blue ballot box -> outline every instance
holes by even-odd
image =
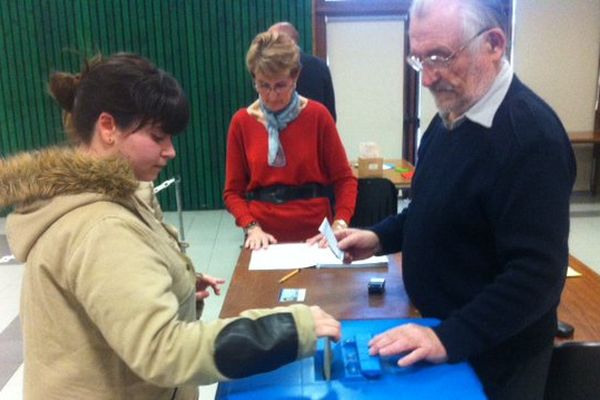
[[[422,362],[406,368],[397,367],[398,357],[372,357],[368,355],[367,342],[370,337],[398,325],[411,322],[427,326],[434,326],[440,322],[433,319],[382,319],[378,320],[352,320],[342,321],[342,338],[339,343],[331,343],[332,362],[329,382],[324,378],[323,361],[325,357],[325,341],[320,339],[315,356],[292,363],[270,372],[219,384],[215,399],[396,399],[438,399],[472,400],[486,398],[478,378],[468,363],[450,364],[434,364]]]

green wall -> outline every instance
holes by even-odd
[[[59,108],[46,92],[48,74],[53,70],[78,71],[83,57],[88,57],[98,51],[107,54],[119,51],[131,51],[147,57],[177,78],[188,95],[192,110],[190,125],[184,134],[174,140],[179,155],[162,173],[158,182],[175,175],[182,176],[183,209],[211,209],[223,207],[222,196],[225,168],[226,134],[230,118],[237,109],[250,103],[256,96],[244,64],[245,53],[253,37],[276,21],[287,20],[296,25],[302,36],[301,47],[311,53],[312,39],[312,0],[13,0],[1,0],[0,5],[0,153],[7,154],[64,142]],[[164,209],[171,210],[176,207],[173,190],[166,190],[159,197]]]

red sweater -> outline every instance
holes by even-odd
[[[246,200],[245,193],[258,188],[281,184],[286,185],[299,185],[314,183],[325,185],[333,185],[335,196],[335,218],[349,222],[354,212],[357,189],[357,182],[351,170],[345,151],[333,120],[326,108],[319,103],[309,100],[306,106],[300,113],[280,134],[280,141],[285,153],[287,163],[285,167],[272,167],[268,165],[268,135],[266,127],[253,116],[249,114],[246,108],[238,110],[231,120],[228,134],[226,176],[224,195],[225,205],[235,218],[238,226],[245,226],[256,220],[265,232],[272,234],[279,242],[302,241],[317,234],[319,226],[324,217],[332,218],[327,197],[292,201],[282,204]]]

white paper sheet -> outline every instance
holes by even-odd
[[[364,260],[356,261],[351,264],[343,264],[342,261],[336,258],[329,248],[320,248],[316,245],[310,246],[305,243],[287,243],[283,244],[272,244],[266,249],[253,250],[249,265],[249,270],[287,270],[299,268],[317,267],[330,268],[340,267],[344,268],[361,267],[376,267],[385,266],[388,260],[386,256],[372,257]]]
[[[249,270],[279,270],[303,268],[315,266],[313,253],[310,248],[306,243],[287,243],[283,244],[271,244],[267,249],[260,249],[252,251],[251,257],[249,265]]]

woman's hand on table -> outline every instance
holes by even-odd
[[[335,232],[348,228],[348,226],[347,222],[341,219],[337,219],[333,221],[332,226],[332,230]]]
[[[244,247],[248,249],[255,250],[263,248],[267,248],[269,244],[273,244],[278,243],[274,236],[268,233],[264,232],[260,226],[256,225],[247,231]]]

